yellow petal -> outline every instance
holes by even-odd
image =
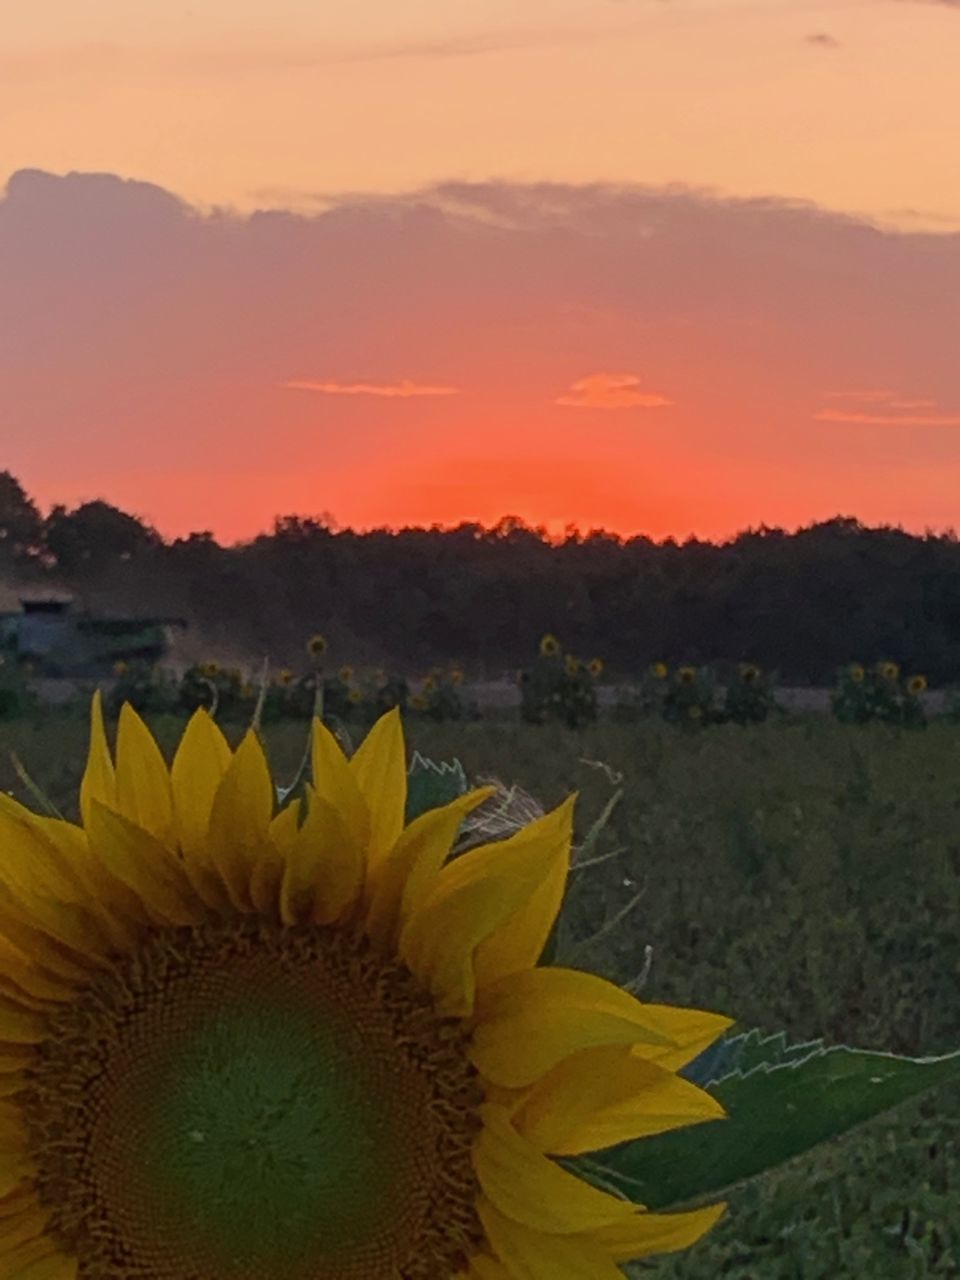
[[[512,1280],[623,1280],[623,1274],[607,1252],[581,1236],[557,1235],[533,1229],[506,1217],[482,1196],[478,1198],[478,1213],[488,1239]]]
[[[354,832],[346,825],[341,812],[310,790],[308,812],[287,859],[280,894],[281,920],[288,925],[303,923],[328,924],[342,917],[358,900],[363,885],[364,863],[362,848],[356,841]]]
[[[59,1253],[55,1244],[48,1237],[40,1237],[10,1249],[0,1249],[0,1280],[70,1280],[77,1275],[77,1261]]]
[[[82,817],[85,823],[91,801],[96,800],[110,807],[116,807],[116,777],[104,727],[101,692],[97,690],[92,697],[90,741],[87,762],[80,789],[80,805]]]
[[[171,768],[172,795],[180,847],[186,858],[205,858],[207,836],[214,797],[231,760],[231,751],[223,733],[205,709],[200,707],[192,715],[177,747]]]
[[[115,911],[116,884],[104,884],[104,876],[95,876],[84,831],[65,821],[39,817],[8,797],[0,797],[0,840],[5,856],[4,874],[15,893],[40,894],[48,898],[74,904],[96,920],[98,929],[113,945],[123,949],[133,946],[134,937],[123,911]],[[128,903],[121,898],[120,907],[128,907]]]
[[[315,717],[312,723],[312,735],[311,742],[313,787],[319,798],[338,811],[354,842],[362,849],[366,850],[370,839],[370,815],[357,779],[335,737],[319,718]]]
[[[277,919],[281,914],[281,888],[289,859],[298,831],[297,817],[301,801],[296,800],[271,821],[269,829],[269,838],[253,868],[250,877],[250,900],[258,914]]]
[[[534,967],[541,957],[561,907],[565,892],[569,870],[572,835],[572,804],[571,800],[569,830],[562,836],[559,850],[540,882],[506,926],[484,940],[477,949],[474,959],[475,982],[479,993],[505,976]]]
[[[28,907],[14,899],[7,888],[0,883],[0,933],[20,951],[29,956],[33,964],[47,974],[77,985],[85,985],[90,981],[92,968],[106,967],[94,957],[78,954],[63,946],[43,928]]]
[[[243,911],[250,910],[250,881],[254,866],[269,850],[269,830],[273,812],[275,790],[264,752],[257,735],[251,730],[247,732],[223,776],[213,801],[208,839],[212,859],[226,886],[233,905]]]
[[[512,958],[531,953],[546,941],[545,918],[525,910],[546,878],[552,878],[558,863],[568,860],[573,796],[567,801],[510,838],[473,849],[442,868],[422,909],[404,926],[399,945],[401,956],[414,973],[431,988],[441,1015],[467,1017],[473,1009],[475,990],[474,954],[483,942],[490,940],[490,953],[498,944]]]
[[[368,850],[368,864],[374,868],[385,858],[399,837],[404,827],[407,790],[407,770],[405,745],[399,709],[395,708],[379,718],[348,763],[350,771],[356,782],[370,817],[370,834]]]
[[[446,804],[423,813],[404,830],[378,872],[371,870],[371,899],[366,918],[366,931],[373,942],[385,948],[394,945],[396,931],[415,911],[429,893],[467,814],[496,792],[496,787],[488,786],[467,793]]]
[[[125,703],[120,711],[116,752],[117,809],[127,819],[172,848],[175,844],[175,834],[170,776],[162,754],[153,736],[142,719],[129,704]]]
[[[733,1025],[733,1020],[723,1015],[705,1011],[652,1004],[645,1004],[646,1015],[673,1043],[667,1046],[648,1043],[634,1046],[634,1054],[675,1072],[690,1062]]]
[[[288,856],[294,845],[298,836],[302,809],[302,803],[300,798],[296,798],[285,805],[271,822],[269,830],[270,842],[284,858]]]
[[[162,926],[199,924],[203,918],[202,904],[198,903],[189,885],[181,865],[167,846],[123,816],[93,801],[88,826],[91,849],[103,862],[108,871],[128,887],[137,897],[153,922]]]
[[[627,992],[597,975],[558,967],[539,967],[512,975],[486,990],[478,1010],[471,1057],[481,1073],[496,1084],[516,1089],[533,1083],[569,1055],[590,1046],[645,1043],[668,1049],[673,1043],[661,1020],[648,1014],[647,1007]]]
[[[6,1196],[20,1188],[25,1179],[32,1177],[36,1171],[34,1166],[26,1156],[15,1150],[0,1152],[0,1196]]]
[[[724,1109],[711,1095],[662,1067],[633,1056],[631,1045],[590,1047],[565,1059],[539,1080],[513,1118],[515,1127],[539,1149],[554,1155],[571,1155],[598,1150],[633,1139],[649,1136],[683,1126],[725,1117]]]
[[[713,1227],[726,1210],[725,1203],[681,1213],[639,1213],[632,1220],[597,1229],[592,1238],[617,1261],[626,1261],[655,1254],[667,1253],[688,1248]]]
[[[0,1221],[0,1256],[4,1250],[11,1250],[15,1247],[42,1235],[50,1218],[50,1211],[37,1208]]]
[[[486,1254],[479,1254],[472,1257],[469,1261],[469,1269],[467,1275],[470,1280],[512,1280],[511,1274],[501,1262]]]
[[[102,969],[111,967],[106,957],[111,949],[110,941],[93,917],[75,904],[56,900],[40,893],[31,894],[0,880],[0,929],[18,948],[27,952],[35,962],[54,973],[64,976],[88,975],[86,971],[91,965]]]
[[[0,1263],[0,1280],[76,1280],[78,1272],[78,1259],[58,1252],[39,1258],[23,1266],[8,1277],[2,1270],[2,1263]]]
[[[515,1129],[505,1110],[486,1103],[482,1109],[483,1129],[474,1146],[474,1168],[484,1194],[499,1211],[516,1221],[540,1231],[562,1234],[570,1234],[593,1230],[597,1227],[626,1220],[636,1211],[633,1205],[593,1186],[566,1170],[539,1151]]]

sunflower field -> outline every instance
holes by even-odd
[[[452,1158],[445,1202],[457,1229],[428,1229],[437,1275],[458,1275],[457,1249],[474,1250],[469,1275],[485,1280],[524,1276],[655,1274],[670,1280],[819,1280],[960,1275],[960,1088],[952,1055],[960,1046],[960,843],[956,835],[960,796],[952,763],[955,728],[944,720],[915,735],[881,721],[850,727],[828,718],[717,724],[709,734],[682,734],[658,718],[544,733],[539,726],[506,721],[442,722],[415,715],[404,720],[411,771],[405,820],[453,804],[460,830],[449,866],[457,884],[468,884],[471,850],[537,829],[541,858],[572,812],[574,855],[561,913],[536,976],[557,965],[586,972],[652,1010],[702,1010],[704,1050],[662,1083],[675,1119],[639,1125],[581,1111],[612,1048],[591,1050],[590,1073],[558,1065],[506,1130],[499,1106],[482,1113],[481,1201],[462,1198],[471,1176]],[[127,714],[91,773],[88,726],[79,720],[10,722],[2,727],[0,774],[8,858],[38,850],[35,822],[66,851],[81,820],[102,856],[154,858],[160,758]],[[5,1161],[40,1160],[46,1202],[60,1204],[53,1237],[40,1235],[26,1190],[15,1192],[1,1245],[26,1279],[74,1275],[64,1241],[93,1259],[118,1248],[117,1223],[144,1250],[137,1198],[106,1169],[99,1183],[102,1233],[94,1239],[74,1225],[83,1179],[68,1193],[39,1136],[55,1110],[58,1133],[92,1122],[65,1106],[86,1058],[50,1049],[26,1096],[27,1132],[13,1126],[8,1097]],[[229,1117],[253,1105],[258,1079],[267,1116],[278,1103],[271,1089],[295,1068],[309,1024],[281,1025],[260,1019],[214,1022],[188,1077],[163,1094],[190,1134],[202,1134],[201,1113],[224,1154],[236,1135]],[[263,765],[242,724],[226,725],[227,746],[201,722],[170,714],[147,718],[180,793],[203,807],[200,779],[245,769],[247,796],[262,787]],[[212,981],[225,958],[271,990],[297,960],[273,925],[234,927],[228,900],[206,914],[187,962]],[[248,893],[296,914],[316,892],[306,863],[289,882],[267,861],[248,884],[238,858],[244,827],[221,798],[213,805],[233,835],[225,846],[211,824],[210,863],[199,863],[190,881],[211,904],[219,891],[200,865],[222,876],[227,898]],[[441,983],[448,1012],[459,1017],[450,944],[469,923],[395,933],[396,890],[384,890],[368,926],[399,942],[415,971]],[[251,1212],[248,1190],[267,1187],[264,1171],[248,1167],[214,1227],[256,1259],[272,1214],[293,1225],[304,1202],[293,1185],[268,1216]],[[503,1100],[527,1070],[508,1017],[485,1004],[490,1030],[478,1036],[490,1094]],[[304,770],[304,729],[295,722],[263,725],[262,739],[279,794],[289,798]],[[142,1132],[201,1199],[209,1195],[212,1156],[175,1145],[167,1120],[154,1107]],[[358,1203],[336,1215],[347,1248],[371,1228],[364,1205],[376,1203],[377,1181],[349,1161],[336,1174]],[[339,744],[314,736],[313,765],[343,823],[355,822]],[[73,912],[47,960],[63,970],[42,997],[34,974],[35,1007],[10,1034],[66,995],[86,941],[63,932]],[[191,907],[167,871],[137,893],[161,919]],[[127,927],[148,933],[146,981],[165,969],[169,931],[129,919]],[[431,1060],[448,1062],[435,1088],[460,1090],[455,1041],[430,1042]],[[143,1095],[113,1085],[103,1105],[139,1126]],[[377,1123],[353,1083],[338,1103],[346,1125]],[[269,1150],[310,1162],[294,1131],[271,1133]],[[644,1202],[650,1213],[623,1218],[591,1189]],[[114,870],[103,880],[115,929],[128,909]],[[359,972],[334,937],[322,960],[333,975]],[[66,1004],[57,1034],[81,1036],[90,1014]],[[310,910],[331,913],[349,880],[337,874]],[[402,980],[390,1000],[409,1020],[420,998]],[[16,917],[4,892],[0,908],[25,938],[21,878]],[[13,1043],[2,1068],[15,1080],[28,1055]],[[550,1150],[567,1181],[532,1161],[531,1149]],[[641,1130],[644,1136],[592,1158],[580,1153]],[[387,1223],[373,1231],[378,1251],[400,1248]],[[110,1161],[132,1160],[114,1121]],[[185,986],[183,1019],[208,1017]],[[402,1023],[381,1024],[371,1005],[371,1037],[390,1036]],[[270,846],[282,854],[294,830],[281,823]],[[402,1037],[435,1035],[419,1013]],[[421,1169],[428,1166],[399,1146],[397,1168]],[[368,739],[357,726],[342,738],[348,754]],[[180,1202],[151,1183],[163,1214]],[[145,769],[158,791],[128,791]],[[230,1060],[251,1062],[252,1075],[213,1066]],[[569,1236],[573,1211],[595,1223]],[[327,1097],[336,1077],[317,1077],[318,1096]],[[216,1231],[202,1248],[224,1257]],[[141,995],[149,1003],[167,989],[153,985]],[[2,988],[11,993],[11,948]],[[124,776],[127,799],[108,788]],[[441,890],[429,911],[447,912]]]

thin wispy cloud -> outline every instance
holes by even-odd
[[[840,42],[834,37],[828,33],[824,32],[811,33],[805,37],[805,42],[810,45],[817,48],[829,50],[835,50],[840,48]]]
[[[674,402],[662,394],[640,391],[641,381],[636,375],[600,372],[586,376],[573,383],[567,392],[556,398],[555,403],[559,405],[587,408],[612,409],[635,407],[653,408],[670,405]]]
[[[941,412],[937,400],[933,398],[904,396],[893,390],[880,390],[827,391],[826,396],[840,401],[843,407],[829,407],[821,409],[813,415],[816,421],[862,425],[895,426],[960,426],[960,416],[951,412]]]
[[[373,383],[343,383],[336,381],[322,381],[307,379],[290,379],[279,384],[284,388],[332,395],[371,396],[386,398],[401,398],[446,396],[459,394],[459,388],[448,386],[421,384],[405,379],[398,383],[377,384]]]

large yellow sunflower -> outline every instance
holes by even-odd
[[[675,1073],[729,1024],[717,1015],[646,1004],[588,972],[536,966],[565,892],[571,839],[572,799],[511,837],[446,860],[461,822],[494,788],[477,789],[404,825],[407,766],[399,714],[385,714],[349,761],[319,720],[313,726],[313,783],[306,799],[276,811],[276,791],[258,737],[249,732],[234,753],[204,710],[192,716],[169,769],[143,721],[127,706],[121,711],[114,764],[96,697],[89,756],[80,794],[82,825],[37,815],[0,794],[0,1280],[615,1280],[619,1261],[687,1246],[713,1225],[719,1206],[680,1214],[652,1214],[587,1184],[553,1159],[720,1116],[718,1104]]]

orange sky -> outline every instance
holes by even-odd
[[[942,0],[481,0],[369,0],[363,7],[262,0],[46,0],[13,7],[0,29],[0,181],[20,169],[114,173],[157,186],[26,174],[0,203],[0,258],[9,264],[0,298],[0,460],[46,503],[103,495],[154,520],[168,534],[208,526],[224,537],[250,536],[280,512],[329,510],[344,524],[493,520],[510,511],[560,530],[568,521],[632,531],[723,536],[749,523],[799,523],[841,512],[918,527],[953,524],[960,465],[960,381],[954,351],[960,311],[960,173],[956,160],[956,68],[960,63],[960,10]],[[255,209],[294,210],[298,216],[249,217]]]

